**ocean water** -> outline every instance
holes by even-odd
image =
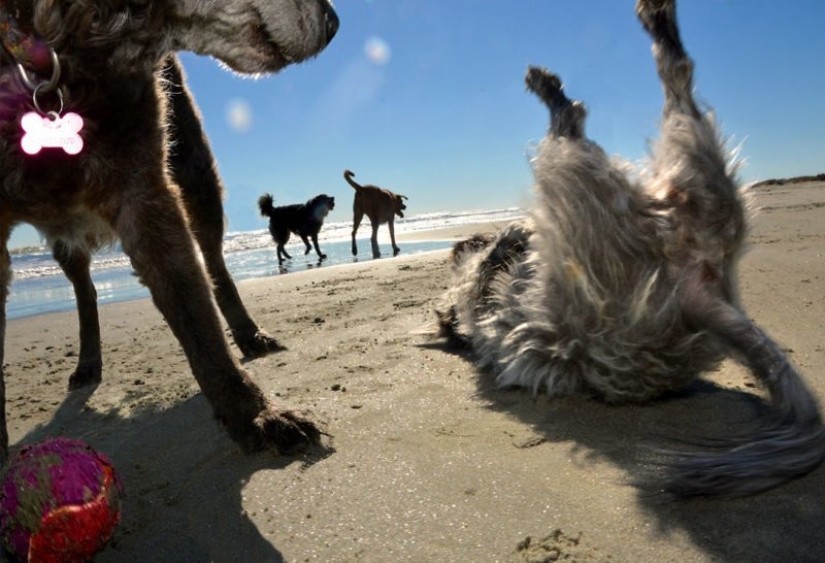
[[[351,256],[350,243],[351,221],[325,223],[319,237],[319,245],[328,258],[320,263],[313,250],[305,257],[303,242],[294,234],[286,248],[293,258],[279,267],[275,245],[266,229],[229,233],[225,236],[224,251],[227,265],[235,281],[281,275],[321,267],[326,268],[355,262],[372,260],[369,239],[370,225],[362,224],[357,240],[359,253],[357,257]],[[12,255],[13,278],[6,307],[7,318],[12,319],[53,312],[75,310],[75,299],[72,287],[47,249],[43,248],[36,251]],[[149,291],[137,281],[128,258],[117,249],[95,255],[92,267],[92,275],[98,294],[98,303],[104,304],[148,297]],[[396,235],[459,226],[492,222],[504,224],[525,214],[519,207],[499,210],[425,214],[397,220],[395,225]],[[403,256],[445,249],[453,244],[453,240],[433,240],[421,242],[399,242]],[[386,226],[379,228],[379,244],[383,260],[393,255]]]

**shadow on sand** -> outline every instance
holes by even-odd
[[[555,399],[535,398],[523,390],[503,390],[494,388],[491,378],[483,375],[477,378],[480,396],[488,401],[489,408],[505,414],[532,428],[550,443],[574,443],[576,457],[584,463],[610,462],[626,474],[628,485],[636,487],[638,506],[650,516],[658,532],[664,535],[674,531],[685,531],[697,547],[707,553],[712,560],[731,563],[774,562],[825,562],[825,534],[821,534],[821,522],[825,521],[825,469],[821,468],[808,475],[762,494],[741,498],[709,498],[677,499],[652,490],[662,479],[662,457],[655,454],[656,450],[686,451],[701,438],[729,438],[753,424],[768,408],[760,397],[746,391],[725,388],[701,379],[683,392],[670,394],[655,402],[642,405],[609,406],[597,400],[580,397]],[[467,350],[446,349],[441,345],[442,350],[470,360],[470,354]]]
[[[110,544],[95,559],[96,563],[131,561],[148,562],[204,563],[217,561],[284,562],[283,554],[264,537],[243,506],[243,489],[253,474],[262,470],[280,470],[297,461],[307,463],[310,457],[278,457],[269,452],[245,456],[214,419],[208,401],[200,394],[163,409],[151,405],[126,417],[116,408],[104,413],[94,411],[85,406],[94,389],[88,388],[69,393],[48,423],[35,429],[20,441],[20,445],[35,442],[50,436],[63,435],[84,440],[110,458],[121,476],[125,490],[121,521]]]

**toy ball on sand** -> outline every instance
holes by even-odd
[[[82,441],[65,438],[55,438],[24,447],[13,457],[3,473],[0,485],[0,536],[6,549],[18,559],[31,563],[80,563],[90,560],[109,540],[120,519],[121,484],[110,461]]]

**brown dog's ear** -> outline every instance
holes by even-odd
[[[397,194],[397,197],[401,199],[409,199],[408,197],[402,194]]]

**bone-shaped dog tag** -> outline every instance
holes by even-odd
[[[74,155],[78,154],[83,148],[83,141],[78,133],[83,128],[83,120],[78,114],[70,112],[62,116],[55,112],[51,112],[43,116],[34,112],[29,112],[22,117],[21,124],[25,134],[21,139],[21,148],[28,154],[33,155],[39,153],[42,148],[62,148],[67,154]]]

